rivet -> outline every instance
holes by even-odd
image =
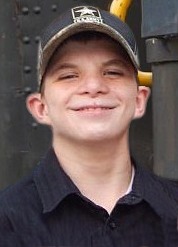
[[[54,11],[54,13],[57,9],[57,5],[55,4],[54,3],[51,7],[52,11]]]
[[[29,44],[30,42],[30,38],[28,36],[24,36],[23,39],[23,43],[25,44]]]
[[[29,8],[28,7],[24,7],[22,8],[22,12],[24,15],[28,15],[29,11]]]
[[[39,125],[35,122],[32,123],[32,128],[37,128],[38,126]]]
[[[33,9],[35,14],[39,14],[41,12],[41,8],[39,6],[35,6]]]
[[[31,72],[31,67],[29,66],[24,66],[24,72],[27,74]]]
[[[28,87],[28,86],[24,88],[24,92],[26,96],[27,95],[31,93],[32,91],[31,87]]]
[[[36,36],[35,39],[35,43],[39,43],[40,40],[40,36]]]

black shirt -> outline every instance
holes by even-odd
[[[70,179],[64,172],[60,166],[52,148],[46,156],[34,170],[32,174],[13,186],[2,192],[0,198],[0,246],[5,247],[65,247],[69,246],[82,247],[178,247],[177,217],[178,213],[178,188],[175,183],[159,178],[151,173],[136,165],[132,191],[118,201],[110,215],[101,207],[95,204],[83,196],[78,189]]]

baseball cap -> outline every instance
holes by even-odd
[[[138,53],[136,41],[132,32],[128,25],[117,17],[108,12],[109,11],[102,10],[92,6],[78,6],[70,9],[53,21],[44,31],[41,37],[39,46],[38,63],[38,82],[40,86],[44,74],[50,59],[56,49],[64,40],[77,33],[85,31],[91,31],[100,32],[105,34],[109,36],[118,42],[125,50],[129,56],[135,68],[138,69],[139,65]]]

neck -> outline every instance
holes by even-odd
[[[118,199],[124,195],[129,185],[131,177],[131,164],[129,150],[128,145],[128,141],[122,141],[122,143],[116,142],[112,142],[92,144],[73,145],[71,142],[63,142],[61,143],[54,140],[53,145],[54,149],[60,163],[64,170],[80,190],[82,194],[97,204],[104,207],[108,212],[110,212]],[[105,198],[109,199],[106,202]]]

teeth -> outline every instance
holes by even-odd
[[[98,110],[107,110],[112,108],[106,107],[87,107],[85,108],[78,109],[81,111],[85,110],[89,111]]]

